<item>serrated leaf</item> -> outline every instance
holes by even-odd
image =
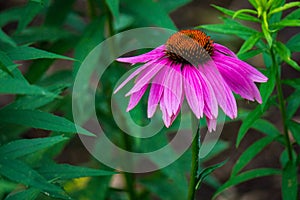
[[[288,128],[290,129],[293,136],[298,145],[300,145],[300,133],[299,135],[300,131],[300,124],[294,121],[290,121],[288,124]]]
[[[291,38],[290,38],[286,44],[286,46],[290,51],[295,52],[300,52],[300,33],[299,33],[295,35]]]
[[[13,60],[28,60],[44,58],[53,59],[61,59],[70,60],[74,61],[74,59],[66,56],[60,55],[43,50],[32,47],[22,46],[23,47],[19,47],[9,50],[6,52],[9,57]]]
[[[54,179],[55,180],[64,180],[82,177],[99,176],[110,176],[116,174],[116,172],[89,168],[76,166],[65,164],[56,164],[52,163],[54,164],[48,164],[41,166],[37,171],[47,179],[50,180]]]
[[[282,196],[283,200],[297,200],[298,192],[298,167],[296,163],[297,162],[289,161],[286,165],[283,170],[282,177],[282,185],[281,183],[282,189]]]
[[[0,159],[0,174],[9,179],[18,183],[21,183],[44,191],[49,193],[51,196],[59,198],[68,199],[69,199],[61,188],[55,185],[51,184],[43,177],[37,172],[31,168],[26,164],[25,163],[18,160],[8,159],[4,158]]]
[[[243,121],[243,122],[239,130],[236,142],[236,147],[238,147],[241,141],[244,137],[247,132],[251,127],[253,123],[261,117],[263,113],[261,106],[259,105],[252,111],[251,111]]]
[[[35,200],[38,196],[40,192],[40,190],[38,189],[33,188],[29,188],[29,189],[24,190],[16,193],[10,194],[3,200],[18,200],[22,199],[31,200]]]
[[[239,51],[237,54],[238,56],[243,53],[244,53],[249,50],[253,48],[258,41],[259,41],[262,36],[262,34],[260,33],[255,33],[252,35],[244,42]]]
[[[119,19],[119,0],[105,0],[105,2],[110,10],[116,21],[117,20]]]
[[[261,168],[259,169],[251,170],[244,172],[237,176],[235,176],[231,178],[227,181],[220,187],[218,189],[215,193],[213,197],[214,200],[220,193],[229,188],[240,183],[256,178],[273,175],[279,175],[281,174],[281,170],[269,168]]]
[[[197,174],[197,179],[196,188],[194,189],[198,190],[200,187],[200,186],[206,177],[210,175],[212,172],[226,164],[226,162],[229,160],[224,160],[224,161],[206,168],[202,169],[202,170],[199,174],[198,176]]]
[[[277,42],[274,44],[274,48],[275,50],[283,61],[284,61],[295,69],[299,71],[300,71],[300,67],[296,62],[291,59],[291,53],[289,49],[282,43],[281,42]]]
[[[33,85],[28,84],[28,82],[22,81],[24,80],[9,78],[1,78],[0,81],[0,94],[20,94],[35,95],[39,95],[52,97],[56,97],[57,95],[48,91],[43,88]]]
[[[255,22],[260,22],[260,20],[259,19],[255,17],[244,13],[241,13],[238,15],[234,17],[238,19],[245,20]],[[233,11],[222,7],[216,5],[212,5],[213,7],[227,15],[231,16],[232,18],[236,12],[237,11]]]
[[[40,150],[46,149],[60,142],[68,140],[68,138],[61,136],[55,136],[53,137],[44,138],[26,139],[22,139],[13,141],[0,147],[0,157],[5,158],[16,159],[16,158],[28,155]]]
[[[245,150],[244,151],[238,159],[236,163],[233,167],[231,174],[231,176],[236,176],[251,160],[259,153],[268,145],[273,141],[274,141],[274,139],[273,137],[269,137],[267,136],[255,142]]]
[[[61,117],[48,113],[36,110],[23,110],[7,109],[3,109],[1,110],[0,111],[0,122],[5,123],[17,124],[46,130],[62,132],[78,133],[90,136],[94,136],[94,134],[84,129],[70,121],[65,118]]]

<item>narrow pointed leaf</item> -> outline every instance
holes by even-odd
[[[296,162],[289,161],[286,165],[283,170],[282,179],[282,196],[283,200],[296,200],[299,198],[297,198],[299,190],[298,189],[298,167],[296,164]]]

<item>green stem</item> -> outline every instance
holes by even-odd
[[[131,173],[126,173],[125,171],[124,175],[126,183],[126,187],[128,194],[128,196],[130,200],[136,200],[137,198],[135,190],[135,178],[133,174]],[[126,133],[122,133],[123,137],[124,145],[125,150],[130,151],[132,151],[130,138],[129,137]]]
[[[197,181],[197,175],[199,163],[199,147],[200,143],[199,126],[199,120],[192,116],[192,128],[193,132],[196,132],[192,144],[191,148],[192,152],[192,158],[191,169],[189,186],[188,193],[188,200],[194,200],[195,196],[195,192]],[[197,130],[195,130],[195,127],[197,127]]]
[[[281,76],[281,68],[279,64],[278,66],[273,49],[272,47],[271,49],[271,56],[273,64],[273,70],[275,70],[276,78],[276,84],[278,99],[279,103],[279,107],[281,114],[283,127],[283,131],[286,143],[286,146],[288,153],[289,160],[292,161],[292,147],[290,139],[288,132],[288,129],[286,117],[286,111],[285,102],[282,89]]]

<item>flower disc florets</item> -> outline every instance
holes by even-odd
[[[213,52],[213,40],[203,32],[199,30],[183,30],[174,34],[167,40],[166,44],[166,53],[169,58],[178,63],[190,63],[194,65],[205,63],[209,59]]]

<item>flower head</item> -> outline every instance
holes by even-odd
[[[132,79],[137,76],[134,86],[125,96],[130,96],[127,112],[135,107],[142,97],[151,83],[148,100],[148,105],[147,114],[150,119],[153,116],[158,105],[163,115],[163,120],[166,127],[170,126],[177,116],[183,103],[184,97],[192,111],[198,119],[205,115],[209,131],[215,130],[219,107],[232,119],[237,117],[237,106],[232,91],[238,94],[242,97],[251,101],[255,100],[259,103],[263,103],[260,94],[254,82],[266,82],[267,78],[257,70],[245,62],[238,59],[236,55],[226,47],[213,42],[204,32],[197,30],[182,30],[172,35],[165,44],[160,46],[149,52],[138,56],[123,58],[118,58],[117,61],[134,64],[139,63],[145,64],[136,70],[122,83],[118,87],[115,92],[117,92]]]

